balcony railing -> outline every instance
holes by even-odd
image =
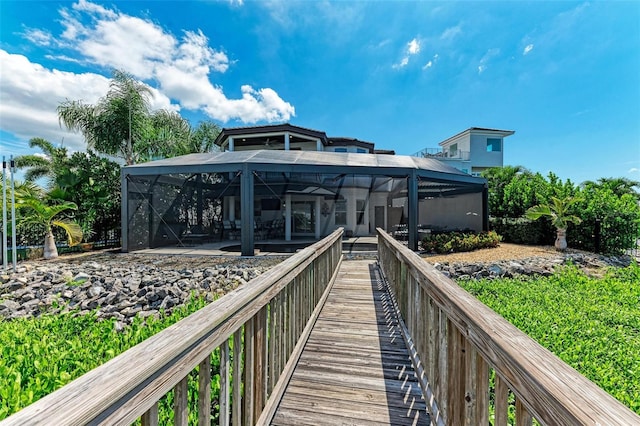
[[[434,158],[442,160],[449,160],[447,159],[468,161],[470,158],[470,151],[454,150],[447,150],[440,148],[426,148],[413,154],[411,156],[422,158]]]

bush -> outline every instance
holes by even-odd
[[[495,231],[488,231],[490,232],[472,233],[453,232],[449,233],[431,234],[422,239],[421,243],[423,251],[439,253],[465,252],[483,248],[492,248],[497,247],[502,238]]]
[[[502,236],[503,241],[516,244],[535,245],[552,245],[555,239],[555,230],[548,219],[543,219],[536,221],[532,221],[526,218],[510,218],[490,217],[490,226],[493,231]]]

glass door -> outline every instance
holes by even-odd
[[[311,201],[294,201],[292,204],[292,233],[299,234],[315,234],[315,202]]]

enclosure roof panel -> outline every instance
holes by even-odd
[[[170,173],[180,173],[182,169],[188,169],[192,172],[199,166],[204,166],[208,172],[218,165],[227,167],[237,165],[240,169],[245,163],[254,165],[253,169],[260,170],[262,165],[272,170],[280,165],[284,166],[282,170],[295,171],[296,167],[307,169],[314,166],[314,171],[321,173],[332,173],[331,168],[340,168],[342,173],[349,169],[348,173],[367,174],[380,174],[375,171],[394,170],[398,173],[408,173],[412,170],[435,173],[451,180],[477,184],[485,182],[483,178],[476,178],[435,159],[396,155],[353,153],[341,153],[321,151],[248,150],[244,151],[222,152],[191,154],[183,156],[159,160],[124,167],[124,173],[141,174],[144,170],[153,168],[153,174]]]

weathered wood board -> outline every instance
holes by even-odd
[[[343,261],[337,279],[300,358],[272,422],[275,425],[333,425],[338,424],[389,425],[429,425],[429,416],[403,339],[388,294],[384,288],[375,261]]]

